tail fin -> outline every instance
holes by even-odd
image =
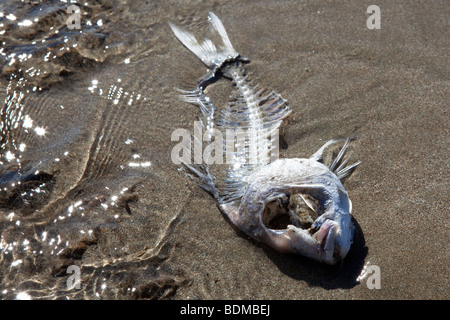
[[[213,69],[222,66],[225,61],[239,58],[239,53],[234,49],[223,25],[221,21],[214,13],[210,12],[208,18],[212,26],[222,39],[223,44],[218,47],[209,39],[206,39],[200,44],[192,34],[179,28],[171,23],[169,24],[173,32],[177,38],[205,64],[208,68]]]

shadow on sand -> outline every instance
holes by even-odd
[[[332,266],[321,264],[300,256],[294,255],[288,255],[282,254],[264,245],[264,250],[268,256],[283,273],[295,280],[304,281],[313,286],[319,286],[326,289],[351,288],[360,283],[356,279],[360,274],[364,265],[364,260],[369,250],[365,245],[364,236],[360,227],[356,220],[352,218],[355,227],[353,243],[349,252],[344,260],[336,265]]]

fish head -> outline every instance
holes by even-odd
[[[339,179],[323,165],[319,163],[308,166],[308,173],[307,177],[301,174],[302,170],[289,170],[290,165],[303,165],[307,162],[288,163],[284,160],[282,167],[268,175],[269,169],[254,177],[254,182],[250,184],[241,200],[238,214],[234,215],[234,223],[247,234],[257,240],[265,243],[281,252],[299,254],[320,262],[328,264],[335,264],[346,256],[351,246],[353,234],[353,225],[351,221],[351,203],[346,192]],[[292,183],[298,180],[302,183]]]

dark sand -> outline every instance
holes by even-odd
[[[449,299],[449,136],[449,26],[450,7],[447,1],[377,1],[381,11],[381,30],[369,30],[366,25],[368,1],[202,1],[150,3],[134,1],[129,5],[113,6],[92,16],[93,23],[103,17],[106,41],[117,44],[106,58],[56,81],[38,96],[28,93],[23,103],[36,124],[47,128],[46,139],[15,133],[19,137],[28,137],[24,158],[35,164],[45,158],[42,170],[52,173],[55,181],[52,191],[32,214],[22,212],[21,206],[0,208],[2,239],[0,298],[15,298],[18,292],[25,292],[34,298],[113,299],[145,298],[204,299]],[[283,135],[288,147],[280,151],[280,157],[308,157],[330,138],[355,136],[353,159],[363,162],[344,184],[353,203],[353,213],[357,230],[353,247],[343,264],[334,267],[322,266],[301,257],[282,255],[237,233],[223,217],[212,199],[171,162],[171,133],[178,128],[193,130],[193,123],[201,113],[195,107],[180,101],[174,89],[201,76],[207,69],[172,34],[167,23],[171,21],[202,35],[208,28],[206,18],[209,11],[216,13],[223,22],[236,50],[252,60],[245,68],[255,82],[279,92],[294,110]],[[82,290],[66,289],[66,267],[72,263],[81,267]],[[367,277],[356,280],[367,265],[379,266],[381,289],[368,289]],[[140,93],[142,98],[131,103],[122,95],[116,104],[107,95],[113,85],[126,91]],[[84,200],[85,216],[76,211],[67,217],[69,207]],[[119,205],[109,205],[124,187],[129,189]],[[129,162],[151,162],[151,166],[129,167]],[[98,79],[98,86],[92,94],[88,89],[93,79]],[[30,242],[30,251],[21,247],[25,238]],[[19,244],[11,250],[4,249],[15,240]],[[49,231],[48,239],[42,240],[43,231]],[[0,93],[3,102],[5,94],[5,85]],[[47,244],[52,237],[56,239],[51,246]]]

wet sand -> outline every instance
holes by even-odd
[[[93,22],[103,18],[102,34],[109,34],[96,48],[109,45],[110,54],[91,56],[80,50],[81,60],[92,64],[71,66],[70,74],[36,80],[46,88],[40,93],[30,91],[20,103],[36,125],[47,129],[45,138],[20,130],[4,133],[3,155],[24,140],[28,144],[21,158],[53,178],[47,194],[28,207],[21,201],[11,204],[13,197],[2,199],[0,218],[2,245],[0,299],[13,299],[21,291],[36,299],[158,299],[449,299],[449,229],[449,113],[448,20],[450,8],[445,1],[381,1],[381,30],[369,30],[366,25],[368,2],[274,1],[243,2],[233,1],[202,1],[151,3],[134,1],[131,5],[114,4],[90,13]],[[288,101],[293,111],[284,132],[285,148],[279,152],[282,158],[309,157],[328,139],[352,136],[357,138],[352,147],[354,160],[363,162],[344,184],[352,202],[354,222],[357,227],[353,247],[342,264],[330,268],[297,256],[283,255],[236,232],[220,213],[211,197],[198,187],[170,158],[173,145],[171,134],[177,128],[191,129],[200,112],[196,108],[179,100],[174,88],[191,83],[207,70],[198,59],[179,43],[168,27],[169,20],[202,35],[208,28],[206,16],[211,10],[222,20],[236,50],[252,60],[245,68],[255,82],[278,92]],[[368,289],[368,276],[357,279],[368,266],[379,266],[381,289]],[[82,289],[67,289],[67,267],[74,264],[80,267]],[[1,98],[7,97],[8,79],[4,68]],[[14,170],[4,165],[3,177]],[[89,91],[94,79],[98,80],[96,87]]]

